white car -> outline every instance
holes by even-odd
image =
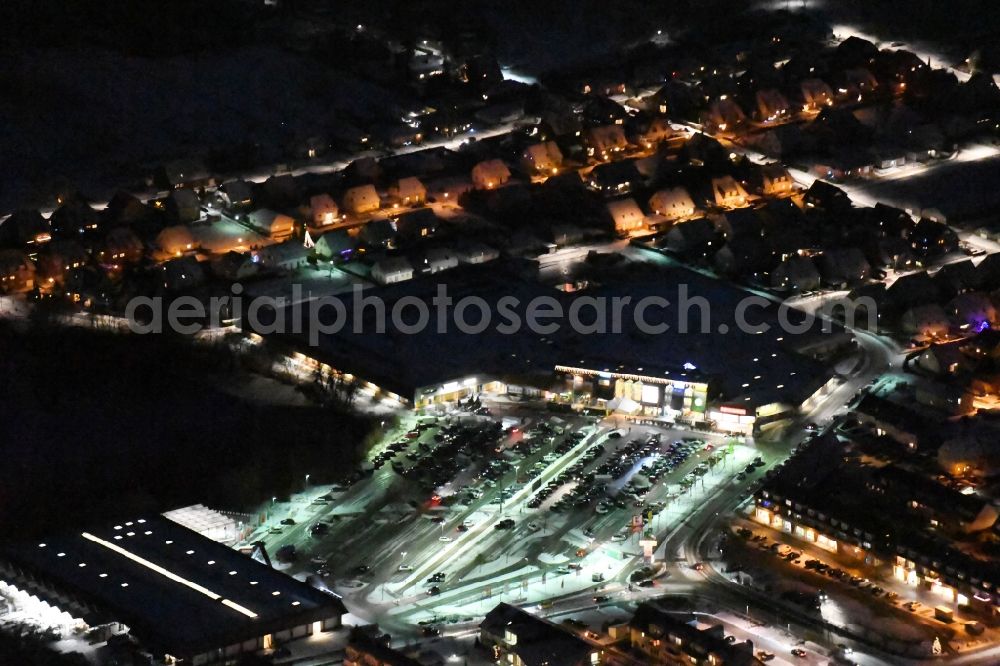
[[[527,524],[527,529],[532,532],[536,532],[540,530],[541,526],[535,522],[531,522]]]
[[[451,542],[453,541],[452,537],[446,536],[442,536],[437,539],[441,542]]]
[[[410,565],[403,564],[398,567],[397,571],[400,572],[411,572],[415,569]]]

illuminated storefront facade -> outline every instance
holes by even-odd
[[[754,426],[756,422],[756,415],[752,409],[736,405],[721,405],[709,411],[709,419],[713,421],[718,430],[747,435],[752,435]]]
[[[706,382],[693,381],[639,374],[559,365],[554,370],[566,380],[567,389],[563,396],[574,404],[651,417],[681,418],[693,421],[703,421],[706,417],[708,386]]]
[[[453,404],[485,393],[492,394],[498,394],[507,393],[508,385],[493,378],[478,376],[471,376],[417,389],[415,396],[414,406],[418,409],[439,405]]]

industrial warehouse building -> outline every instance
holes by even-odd
[[[340,598],[307,585],[167,519],[158,516],[132,520],[20,546],[4,546],[0,551],[0,580],[92,627],[120,622],[143,647],[163,663],[196,665],[234,662],[239,655],[271,648],[283,642],[339,627],[346,610]]]
[[[447,294],[456,304],[469,295],[493,305],[492,321],[479,332],[460,332],[451,313],[446,313],[447,330],[439,334],[435,299],[438,281],[419,279],[366,292],[379,295],[385,313],[392,312],[399,302],[425,301],[430,314],[429,323],[418,330],[396,331],[386,317],[387,330],[377,333],[377,307],[362,309],[360,322],[352,304],[346,303],[347,320],[339,331],[319,337],[317,347],[308,345],[307,333],[282,337],[301,363],[324,365],[362,383],[362,389],[421,409],[450,404],[480,394],[506,394],[562,404],[566,407],[698,423],[712,423],[718,429],[744,434],[813,406],[837,385],[830,369],[813,359],[854,343],[842,330],[823,333],[819,323],[797,333],[783,333],[774,309],[754,308],[753,324],[765,324],[769,331],[739,331],[735,313],[746,293],[720,281],[674,267],[661,268],[611,286],[568,294],[521,278],[503,267],[469,267],[451,271]],[[525,323],[528,303],[543,297],[570,312],[577,297],[604,299],[630,298],[633,305],[646,297],[667,298],[667,307],[648,309],[647,323],[669,322],[669,328],[653,334],[639,330],[632,309],[623,310],[618,330],[574,331],[568,319],[561,319],[559,329],[549,334],[534,333],[524,324],[517,336],[497,329],[505,320],[494,305],[513,297],[518,304],[511,310]],[[704,301],[710,328],[701,330],[702,307],[684,307],[683,299]],[[479,308],[469,308],[465,322],[479,323]],[[585,309],[578,317],[582,323],[594,314]],[[686,290],[686,297],[678,298],[678,289]]]

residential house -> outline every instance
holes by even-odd
[[[835,49],[834,58],[836,66],[841,67],[869,66],[879,54],[879,49],[875,44],[868,40],[852,35],[843,40]]]
[[[997,310],[988,295],[980,292],[965,292],[957,295],[946,305],[946,311],[951,317],[954,324],[959,330],[977,332],[994,327],[999,323]]]
[[[719,207],[726,208],[736,208],[748,206],[748,194],[741,184],[735,180],[732,176],[727,175],[711,179],[711,188],[713,199],[712,203]]]
[[[157,236],[154,242],[154,246],[161,254],[169,256],[179,257],[186,254],[193,253],[198,249],[198,245],[189,228],[185,225],[177,225],[164,228]]]
[[[371,221],[364,225],[359,233],[358,238],[367,248],[378,249],[388,249],[394,247],[396,243],[397,231],[395,226],[391,220],[384,218]]]
[[[381,285],[386,285],[406,281],[412,279],[414,275],[414,268],[405,257],[388,257],[375,262],[371,270],[371,278]]]
[[[589,128],[583,131],[582,137],[588,156],[594,157],[605,160],[615,153],[620,152],[628,148],[628,143],[623,126],[615,124],[607,125]]]
[[[924,218],[917,222],[908,235],[908,239],[915,253],[922,258],[929,258],[938,257],[956,250],[958,246],[958,239],[956,233],[947,224]]]
[[[901,328],[904,333],[924,340],[947,337],[951,326],[950,321],[942,306],[932,303],[911,307],[903,315],[901,321]]]
[[[645,216],[632,197],[619,200],[607,202],[607,209],[617,234],[625,236],[645,230]]]
[[[762,165],[759,170],[761,182],[761,193],[766,196],[775,197],[791,196],[794,192],[794,183],[790,173],[784,166],[778,163]]]
[[[635,142],[649,149],[658,144],[675,138],[679,141],[683,141],[683,136],[674,131],[667,119],[663,117],[654,117],[636,129],[636,133],[633,135]]]
[[[821,286],[821,275],[813,259],[809,256],[793,255],[777,266],[771,273],[771,283],[773,288],[797,292],[815,290]]]
[[[938,302],[941,297],[937,285],[925,270],[902,275],[886,288],[884,300],[887,307],[900,313],[909,308],[920,304]]]
[[[815,208],[832,212],[842,212],[852,207],[851,199],[844,190],[824,181],[817,179],[806,191],[803,199],[807,208]]]
[[[149,218],[150,209],[139,198],[127,192],[119,190],[112,197],[102,212],[103,223],[106,228],[133,225]]]
[[[863,252],[856,248],[834,248],[823,252],[817,260],[819,270],[825,284],[841,288],[858,285],[864,282],[870,277],[871,269]]]
[[[973,365],[972,360],[962,352],[963,341],[951,341],[943,343],[932,343],[917,356],[915,363],[921,369],[938,376],[952,376],[964,371],[971,370]]]
[[[461,243],[456,249],[455,254],[462,263],[471,264],[480,264],[495,260],[499,257],[499,251],[494,248],[484,244],[473,242]]]
[[[344,193],[343,200],[343,208],[348,212],[355,215],[363,215],[377,210],[381,207],[381,203],[378,193],[373,184],[366,184],[353,187],[349,189]]]
[[[642,179],[636,167],[634,160],[625,160],[605,164],[601,164],[593,168],[586,178],[589,187],[607,196],[616,196],[629,193],[635,187],[641,184]]]
[[[863,67],[849,69],[844,71],[843,75],[844,81],[844,89],[849,97],[861,102],[861,99],[869,96],[878,90],[878,81],[870,71]]]
[[[459,259],[456,253],[447,248],[431,248],[422,253],[420,261],[415,265],[415,269],[424,272],[433,274],[442,271],[454,268],[459,265]]]
[[[823,80],[816,78],[804,79],[800,84],[800,90],[803,101],[803,110],[808,111],[818,111],[822,109],[833,105],[834,101],[834,94],[830,87]]]
[[[522,154],[522,162],[526,172],[550,175],[557,173],[563,162],[563,156],[557,144],[552,140],[528,146]]]
[[[517,100],[507,102],[501,102],[489,105],[475,111],[474,118],[480,123],[488,127],[496,127],[500,125],[512,123],[522,120],[525,116],[523,101]]]
[[[942,298],[950,298],[962,293],[975,289],[978,285],[978,277],[976,268],[970,258],[959,261],[948,263],[941,267],[933,276],[933,280],[937,284]]]
[[[432,197],[438,202],[443,203],[452,203],[457,205],[461,196],[465,194],[473,189],[473,183],[468,177],[460,176],[446,176],[428,180],[426,184],[429,198]]]
[[[117,227],[110,230],[98,247],[96,254],[97,260],[103,265],[116,268],[124,265],[138,262],[144,255],[145,249],[141,240],[132,230],[126,227]]]
[[[879,238],[870,260],[873,265],[883,266],[897,270],[905,270],[915,267],[916,259],[909,244],[905,239],[897,237]]]
[[[773,251],[761,236],[745,235],[728,240],[722,248],[715,254],[714,263],[719,272],[728,275],[738,275],[747,276],[765,272],[773,266]]]
[[[57,239],[46,245],[44,251],[39,254],[36,263],[36,276],[39,283],[61,284],[69,272],[82,267],[88,263],[89,255],[83,246],[75,240],[69,239]]]
[[[394,203],[405,206],[416,206],[423,205],[426,201],[427,195],[427,191],[424,185],[419,178],[413,177],[404,177],[396,181],[389,189],[389,197],[394,200]]]
[[[480,642],[493,653],[496,664],[532,666],[599,666],[603,661],[604,655],[601,646],[591,642],[547,620],[505,603],[501,603],[486,615],[480,626]]]
[[[260,264],[253,255],[231,251],[212,261],[211,266],[212,273],[220,279],[234,282],[238,282],[253,277],[259,272]]]
[[[290,173],[274,174],[265,180],[263,187],[263,192],[267,205],[273,208],[284,209],[296,206],[300,200],[298,189],[295,179]]]
[[[763,228],[761,220],[754,210],[746,208],[727,211],[721,215],[712,216],[712,220],[718,232],[728,241],[738,238],[751,237],[761,238],[763,234]]]
[[[362,636],[358,636],[350,641],[346,647],[344,653],[343,666],[427,666],[419,661],[374,639]]]
[[[167,209],[175,221],[182,223],[188,223],[197,221],[202,218],[201,209],[201,202],[197,194],[194,190],[187,188],[181,188],[173,190],[168,197],[167,204]]]
[[[52,236],[49,222],[38,210],[20,209],[0,223],[0,247],[20,248],[40,245],[51,240]]]
[[[676,224],[667,232],[664,243],[666,248],[682,256],[693,258],[710,254],[718,248],[719,240],[713,224],[704,217]]]
[[[755,95],[757,119],[762,122],[771,122],[785,118],[790,114],[791,106],[785,96],[776,89],[766,89],[757,91]]]
[[[707,166],[714,169],[721,169],[730,166],[729,151],[722,146],[716,138],[700,132],[693,135],[684,143],[680,153],[681,160],[695,166]]]
[[[639,655],[643,663],[675,666],[761,666],[763,662],[754,657],[754,647],[752,641],[732,642],[726,641],[726,632],[721,624],[702,626],[694,616],[683,616],[663,611],[649,603],[639,604],[628,625],[630,649]]]
[[[98,230],[99,225],[99,218],[97,213],[84,198],[78,195],[72,195],[65,200],[52,214],[49,219],[49,224],[52,236],[66,238],[75,237]]]
[[[669,111],[671,117],[695,121],[697,110],[701,105],[701,96],[696,88],[678,80],[670,80],[658,91],[647,98],[647,108],[665,116]]]
[[[283,242],[291,238],[295,232],[295,220],[290,216],[267,209],[260,209],[249,214],[248,221],[250,226],[259,233],[277,242]]]
[[[492,159],[477,163],[473,168],[471,173],[471,177],[474,187],[481,190],[488,189],[494,189],[503,185],[509,181],[511,174],[509,169],[505,163],[499,159]]]
[[[671,221],[676,221],[688,218],[694,215],[696,211],[696,207],[689,193],[682,187],[676,187],[658,191],[649,199],[649,207],[656,214],[664,217]]]
[[[331,225],[338,221],[339,217],[339,208],[331,196],[325,193],[310,196],[310,217],[313,228],[320,228]]]
[[[889,206],[880,202],[875,205],[871,210],[872,218],[877,224],[879,229],[879,235],[887,237],[891,236],[898,237],[905,237],[914,226],[914,222],[911,216],[903,210],[895,207]]]
[[[6,294],[30,291],[35,288],[35,281],[36,269],[34,264],[23,251],[15,249],[0,250],[0,293]]]
[[[248,210],[253,206],[254,201],[253,190],[251,186],[247,181],[238,179],[225,182],[219,188],[223,195],[227,208],[235,211]]]
[[[769,157],[786,160],[801,154],[809,152],[814,147],[815,141],[812,135],[805,133],[798,124],[783,124],[762,131],[747,135],[744,140],[747,145]]]
[[[325,233],[317,240],[314,249],[317,255],[328,260],[346,260],[350,258],[357,249],[358,241],[350,235],[346,229],[338,229]]]
[[[193,256],[185,256],[167,261],[159,267],[162,275],[164,289],[171,292],[183,291],[199,286],[204,283],[205,275],[202,267]]]
[[[417,210],[407,212],[393,218],[394,219],[397,236],[401,241],[413,241],[432,236],[436,233],[440,220],[431,208],[422,208]]]
[[[200,188],[214,186],[215,181],[201,161],[193,158],[170,161],[162,167],[161,178],[168,189],[175,189],[183,187]]]
[[[306,248],[303,243],[294,240],[284,242],[266,246],[254,252],[254,258],[262,268],[273,270],[293,271],[307,266],[310,253],[310,249]]]
[[[350,184],[375,182],[381,179],[382,175],[382,166],[379,160],[372,156],[369,155],[352,160],[343,171],[345,177]]]
[[[747,119],[745,113],[736,101],[724,94],[721,98],[711,103],[706,113],[703,121],[707,129],[713,133],[723,132],[730,133],[734,132],[745,124]]]
[[[585,123],[589,125],[607,125],[611,124],[622,125],[628,116],[628,111],[619,103],[610,97],[598,94],[588,96],[584,102],[581,115]]]
[[[66,274],[62,284],[59,288],[59,293],[71,301],[89,309],[94,307],[109,308],[113,306],[109,287],[111,286],[106,274],[94,266],[88,265],[71,270]]]
[[[407,124],[391,121],[386,123],[379,123],[371,127],[372,138],[375,145],[391,149],[397,149],[408,146],[419,145],[423,139],[423,133],[418,129]]]
[[[476,90],[485,91],[503,82],[503,75],[498,61],[492,56],[477,54],[467,59],[460,69],[463,78],[470,86],[474,86]]]

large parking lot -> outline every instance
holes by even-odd
[[[259,530],[271,554],[295,576],[315,576],[373,620],[423,628],[445,622],[470,622],[500,601],[548,606],[560,598],[585,595],[598,605],[618,603],[626,593],[643,587],[651,592],[670,571],[659,562],[647,567],[639,541],[648,532],[663,536],[698,507],[708,493],[743,493],[763,461],[754,464],[754,450],[722,435],[648,426],[617,427],[588,417],[539,415],[511,417],[493,414],[478,404],[442,416],[414,418],[373,448],[366,463],[348,474],[343,484],[311,488],[286,503],[275,503],[268,523]]]

